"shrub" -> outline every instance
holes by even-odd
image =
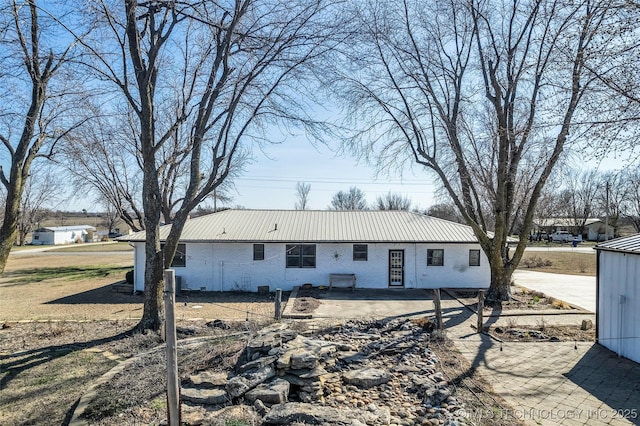
[[[523,259],[521,263],[522,263],[522,265],[528,268],[533,268],[548,267],[552,266],[553,263],[548,259],[543,259],[539,256],[534,256],[532,257]]]
[[[128,284],[134,284],[134,270],[129,270],[131,271],[127,271],[125,275],[125,279]]]

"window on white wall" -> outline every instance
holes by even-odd
[[[480,250],[478,249],[470,249],[469,252],[469,266],[480,266]]]
[[[316,244],[288,244],[286,247],[286,268],[316,268]]]
[[[264,251],[264,244],[253,244],[253,260],[256,261],[264,260],[264,256],[265,252]]]
[[[368,259],[368,246],[365,244],[354,244],[353,247],[353,260],[356,261],[367,261]]]
[[[171,266],[172,267],[186,267],[186,245],[184,244],[178,244]],[[164,244],[165,243],[161,244],[161,248],[164,249]]]
[[[442,249],[428,249],[427,252],[427,265],[430,266],[443,266],[444,262],[443,263],[444,257],[444,250]]]

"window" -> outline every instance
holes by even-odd
[[[444,250],[442,249],[428,249],[427,252],[427,265],[430,266],[443,266],[444,262],[443,263],[444,255]]]
[[[368,246],[365,244],[354,244],[353,247],[353,260],[356,261],[367,261],[368,259]]]
[[[476,249],[470,249],[469,252],[469,266],[480,266],[480,250]]]
[[[286,268],[316,268],[316,246],[311,244],[299,244],[297,245],[286,245]]]
[[[253,260],[255,261],[264,260],[264,244],[253,244]]]
[[[171,266],[172,267],[186,267],[186,245],[184,244],[178,244]],[[165,243],[161,244],[161,249],[164,249],[164,244]]]

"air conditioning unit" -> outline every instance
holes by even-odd
[[[176,290],[177,292],[184,291],[188,291],[189,289],[187,285],[186,280],[181,276],[175,276],[176,284]]]

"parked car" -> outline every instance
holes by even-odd
[[[546,233],[548,232],[538,232],[540,233],[535,233],[530,236],[529,240],[532,241],[549,241],[550,239],[548,234]]]
[[[582,241],[582,237],[580,235],[576,236],[575,236],[567,231],[556,231],[550,235],[551,241],[556,242],[571,242],[575,241],[579,242]]]

